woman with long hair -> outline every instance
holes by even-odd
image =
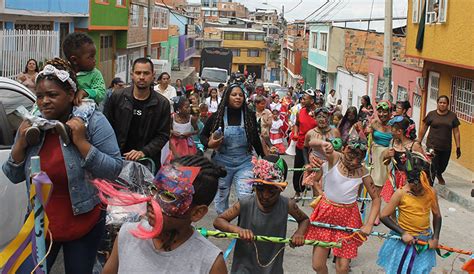
[[[261,156],[264,154],[257,128],[257,124],[254,112],[249,109],[245,102],[245,94],[239,84],[232,84],[227,89],[217,111],[208,120],[201,134],[201,142],[208,148],[214,149],[215,153],[212,159],[217,164],[225,167],[227,171],[227,177],[219,179],[219,189],[215,201],[217,214],[222,214],[229,206],[229,195],[232,184],[236,183],[237,197],[240,199],[252,193],[251,187],[248,183],[248,179],[253,178],[251,158],[254,152]]]
[[[3,170],[6,176],[15,184],[25,182],[29,190],[31,183],[31,156],[40,156],[41,168],[49,177],[53,185],[53,190],[45,209],[45,213],[49,220],[49,229],[51,233],[48,239],[51,249],[46,260],[48,271],[52,267],[61,248],[64,252],[65,273],[92,273],[99,245],[105,226],[105,214],[94,186],[89,183],[91,179],[100,178],[114,180],[122,170],[122,160],[114,131],[105,116],[100,111],[93,111],[87,127],[82,119],[75,117],[70,119],[73,109],[73,102],[77,89],[76,74],[65,60],[55,58],[47,63],[36,79],[37,88],[36,93],[38,106],[42,116],[49,120],[55,120],[67,124],[71,131],[71,144],[66,146],[55,128],[43,131],[40,135],[40,143],[33,145],[29,144],[26,139],[26,130],[32,126],[29,120],[23,121],[18,130],[16,138],[8,161],[3,164]],[[32,271],[34,266],[24,263],[24,267],[29,268],[19,272],[24,273]]]
[[[373,115],[374,111],[372,104],[371,106],[371,101],[369,96],[368,95],[364,95],[361,99],[361,107],[360,105],[358,116],[359,116],[359,120],[363,122],[366,121]]]
[[[36,88],[36,85],[35,80],[39,72],[38,62],[34,59],[29,59],[26,64],[24,71],[18,75],[17,80],[19,82],[25,86],[32,91],[35,92]]]
[[[343,142],[347,141],[351,128],[356,125],[358,126],[358,117],[357,108],[353,106],[352,106],[347,109],[347,110],[340,123],[339,124],[338,128],[341,135],[341,138]]]
[[[218,96],[218,92],[216,88],[211,88],[210,91],[210,96],[205,99],[205,103],[209,106],[208,107],[209,112],[213,113],[217,111],[219,104],[221,100]]]
[[[456,146],[456,154],[457,158],[461,158],[460,137],[460,132],[459,128],[460,122],[455,113],[449,110],[449,98],[444,95],[437,98],[437,109],[429,112],[423,120],[420,132],[419,139],[420,143],[422,141],[427,130],[430,128],[426,144],[429,149],[433,149],[435,153],[435,157],[433,159],[433,164],[436,171],[436,175],[439,184],[444,185],[445,181],[442,175],[446,169],[450,158],[452,147],[452,138],[453,134]]]

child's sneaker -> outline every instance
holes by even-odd
[[[25,137],[27,142],[29,146],[34,146],[39,144],[40,142],[40,135],[41,133],[39,128],[35,126],[32,126],[26,130]]]
[[[62,140],[64,145],[66,146],[70,144],[71,142],[71,132],[72,134],[70,127],[66,124],[59,122],[55,125],[55,129],[56,131],[60,136],[60,137]]]

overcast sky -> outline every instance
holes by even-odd
[[[385,0],[329,0],[329,4],[325,5],[326,9],[309,18],[309,20],[322,20],[361,18],[370,18],[372,3],[373,5],[372,18],[384,18],[384,10]],[[327,0],[302,0],[302,3],[294,9],[293,9],[301,0],[234,0],[234,2],[239,2],[247,6],[250,11],[255,10],[255,8],[278,8],[280,14],[282,5],[285,7],[285,18],[290,22],[294,20],[303,19],[308,16],[319,7],[324,4]],[[407,0],[393,0],[393,17],[407,17]],[[383,22],[373,23],[370,28],[383,32]],[[356,23],[347,26],[358,28],[367,28],[367,23],[362,24]],[[404,21],[394,22],[394,27],[405,25]],[[198,0],[187,0],[190,2],[201,2]],[[267,1],[268,5],[263,4]]]

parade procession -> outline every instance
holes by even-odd
[[[0,5],[0,273],[70,274],[127,273],[339,273],[387,273],[392,274],[474,273],[474,146],[470,143],[474,135],[474,23],[467,11],[474,10],[471,0],[386,0],[268,1],[182,0],[4,0]]]

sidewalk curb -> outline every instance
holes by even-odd
[[[455,203],[471,212],[474,212],[474,199],[465,199],[467,198],[461,196],[444,185],[435,184],[434,187],[436,190],[439,196],[451,202]]]

